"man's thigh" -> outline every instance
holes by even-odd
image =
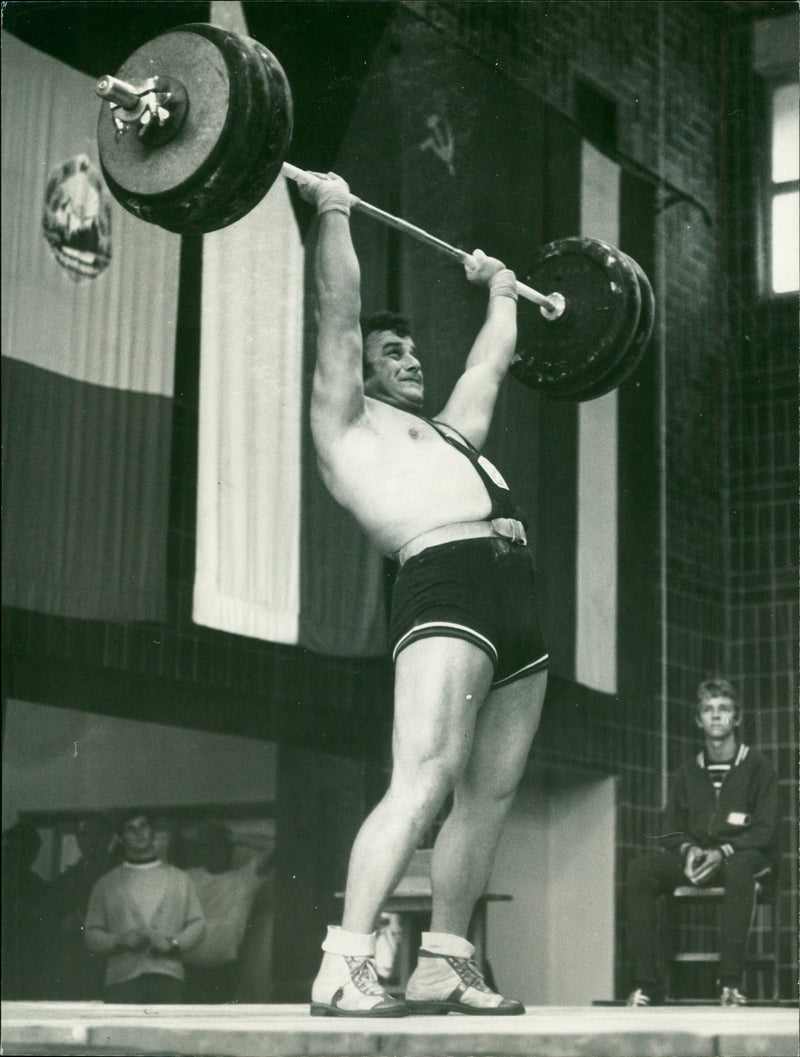
[[[681,885],[690,883],[684,872],[683,864],[677,855],[664,851],[659,850],[641,855],[632,861],[628,869],[628,884],[635,884],[639,881],[644,880],[658,892],[668,892]]]
[[[732,884],[744,882],[748,884],[760,877],[766,878],[770,872],[770,864],[767,858],[759,851],[755,849],[745,849],[735,852],[723,865],[720,872],[720,882],[727,887]]]
[[[421,760],[443,758],[458,768],[463,768],[472,748],[476,717],[488,694],[493,676],[493,664],[486,652],[469,641],[450,636],[432,636],[413,642],[400,652],[395,663],[395,689],[393,751],[395,767]]]
[[[477,715],[472,750],[463,779],[466,789],[472,787],[497,796],[503,796],[513,793],[523,773],[541,716],[547,682],[547,670],[522,678],[490,692]]]

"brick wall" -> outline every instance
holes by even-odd
[[[731,547],[729,664],[739,675],[745,703],[746,736],[765,750],[778,768],[781,797],[781,835],[782,853],[780,889],[782,995],[792,995],[797,989],[797,740],[798,605],[797,588],[798,490],[797,297],[761,298],[756,256],[748,249],[757,243],[759,227],[760,176],[768,159],[767,146],[757,133],[766,127],[766,85],[752,70],[750,34],[740,29],[728,37],[730,60],[725,95],[725,214],[722,228],[729,281],[727,305],[729,320],[727,350],[730,361],[729,474],[731,517]]]

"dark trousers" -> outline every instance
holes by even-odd
[[[140,1004],[181,1004],[183,995],[183,981],[172,976],[162,973],[146,973],[124,982],[106,986],[103,1000],[107,1003]]]
[[[663,969],[657,962],[657,917],[656,904],[659,897],[672,892],[677,886],[689,884],[678,856],[663,851],[639,857],[630,864],[626,881],[626,901],[629,951],[632,957],[634,986],[652,995],[663,994]],[[736,851],[708,882],[709,886],[724,885],[725,889],[721,910],[719,943],[720,951],[720,982],[722,986],[741,986],[748,931],[752,913],[756,877],[769,866],[767,859],[757,850]]]
[[[191,1004],[221,1004],[236,1001],[236,987],[238,979],[238,962],[234,961],[213,967],[186,966],[186,974],[185,1001]]]

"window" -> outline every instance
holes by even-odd
[[[800,181],[800,148],[798,132],[799,111],[798,102],[798,84],[792,83],[773,83],[770,92],[769,127],[771,135],[768,188],[769,201],[768,216],[769,243],[768,250],[768,292],[774,295],[798,290],[800,283]]]

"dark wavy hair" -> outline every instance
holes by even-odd
[[[366,356],[367,339],[372,332],[390,331],[400,337],[406,337],[411,336],[411,330],[408,318],[399,313],[387,310],[383,310],[363,317],[360,322],[361,327],[363,356],[362,360],[363,376],[367,377],[371,368]]]
[[[115,827],[117,834],[121,836],[126,826],[135,819],[141,817],[145,818],[153,830],[155,827],[155,816],[152,810],[145,808],[134,807],[124,808],[115,813],[114,819]]]

